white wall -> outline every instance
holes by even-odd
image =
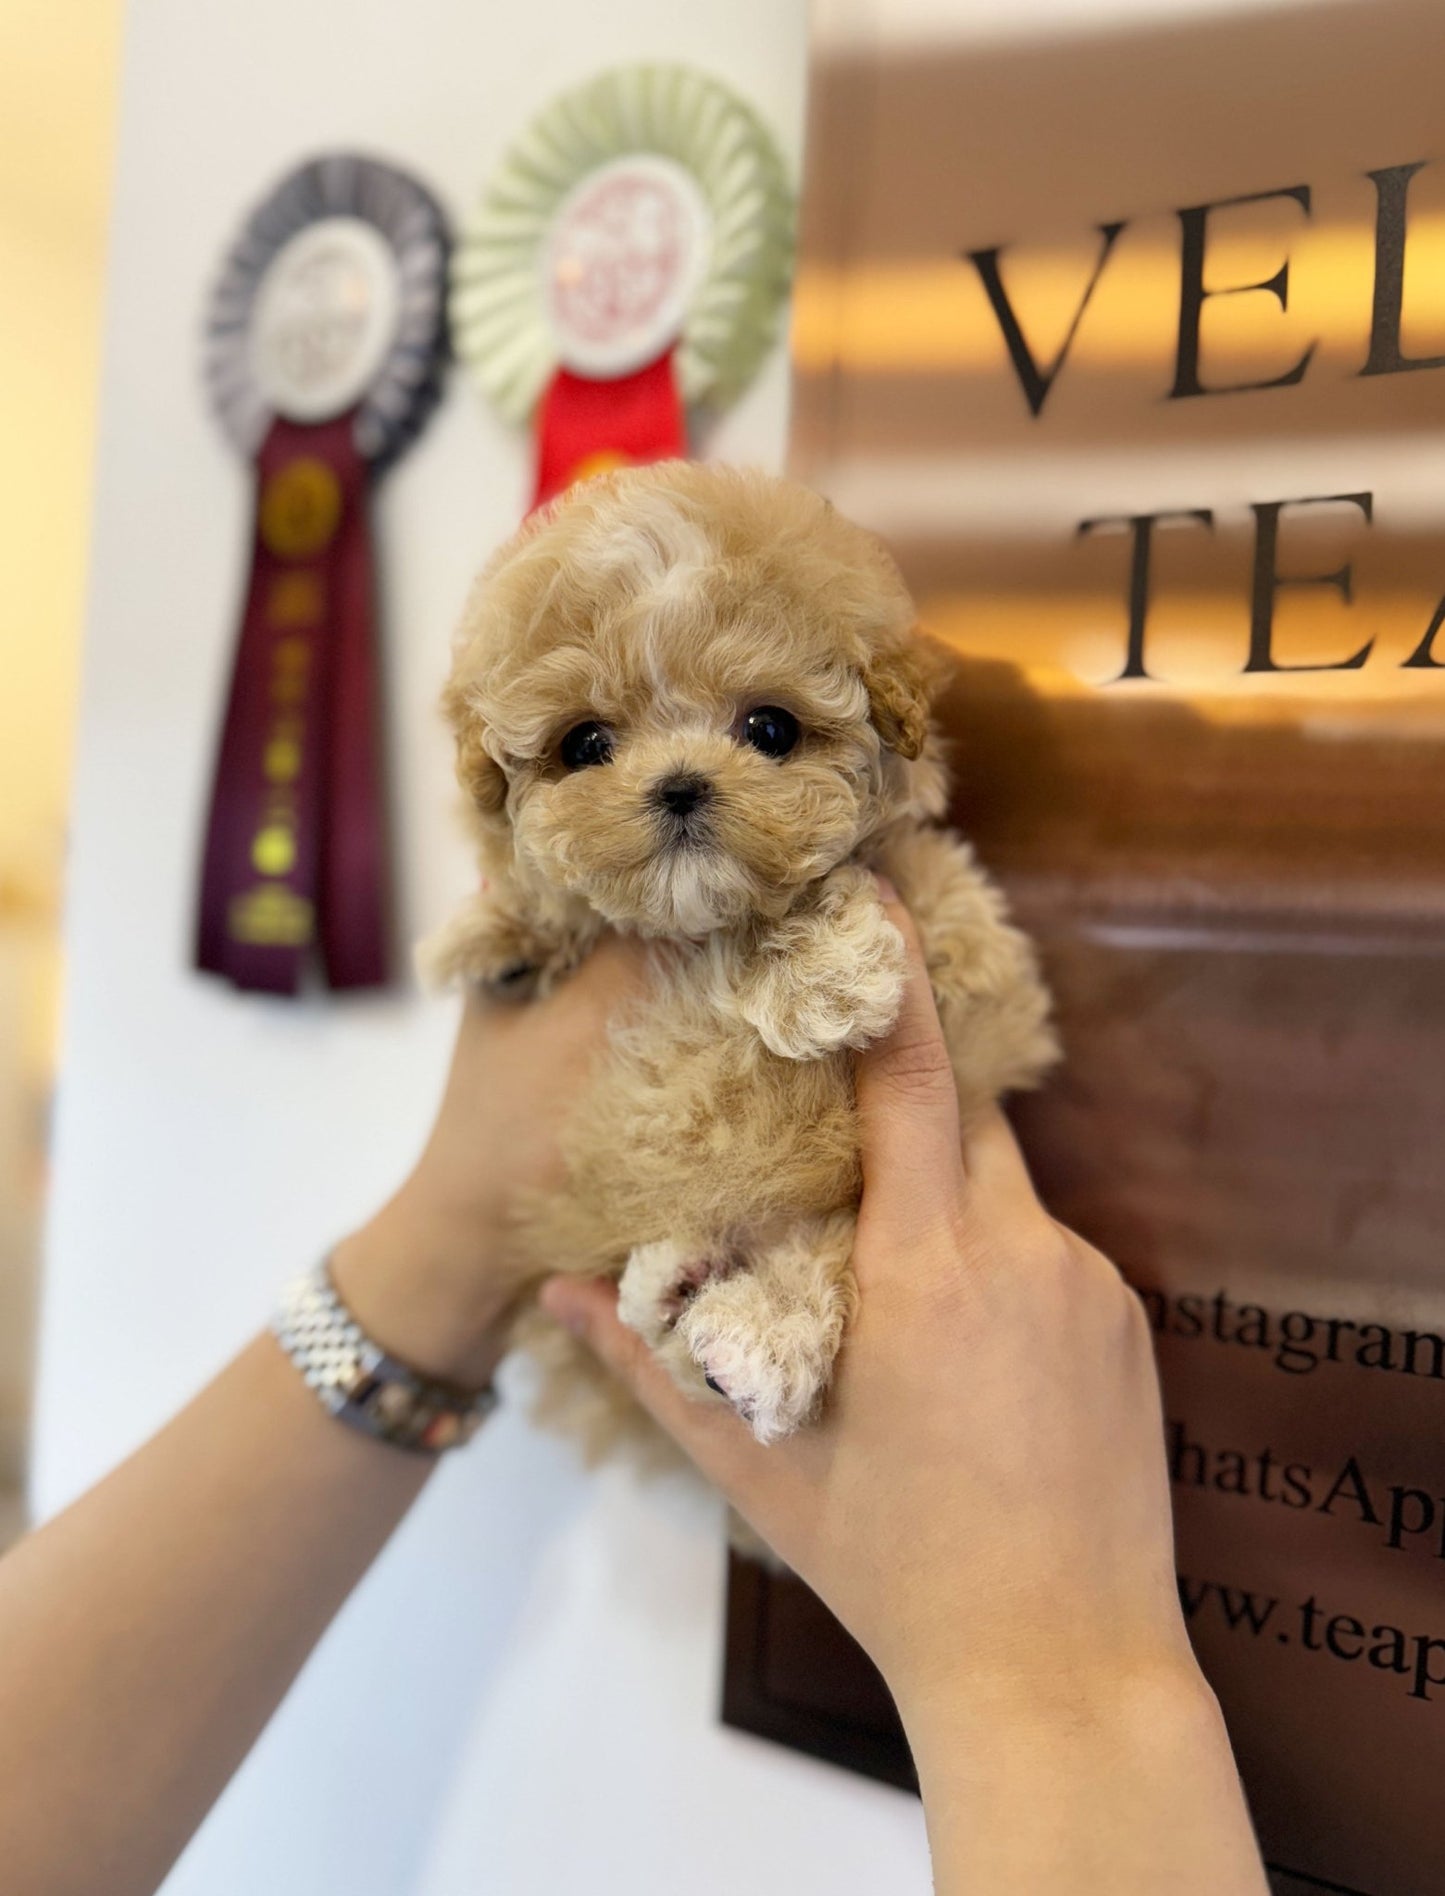
[[[278,1284],[378,1200],[408,1160],[432,1106],[450,1037],[451,1009],[411,998],[291,1007],[240,999],[186,972],[199,828],[245,553],[248,485],[204,409],[196,374],[202,294],[237,219],[278,172],[318,146],[357,144],[416,167],[455,212],[466,207],[514,131],[554,92],[613,62],[644,57],[694,60],[754,98],[797,161],[805,64],[803,0],[533,0],[508,7],[422,0],[133,0],[129,9],[105,342],[103,410],[69,894],[69,990],[43,1329],[35,1500],[52,1511],[150,1431],[262,1322]],[[912,1800],[721,1729],[715,1721],[722,1602],[720,1517],[710,1498],[582,1472],[510,1412],[442,1473],[337,1626],[167,1888],[176,1896],[530,1896],[824,1891],[900,1895],[928,1888],[920,1816]],[[453,617],[477,560],[516,519],[525,491],[525,455],[457,375],[442,414],[385,488],[377,516],[392,676],[390,741],[399,798],[402,918],[409,933],[436,921],[469,878],[450,820],[450,761],[433,709]],[[716,451],[776,463],[784,435],[786,370],[780,358],[716,437]]]

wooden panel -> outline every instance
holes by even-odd
[[[1445,197],[1437,75],[1445,64],[1445,12],[1424,0],[1240,8],[1131,28],[1074,15],[1066,32],[965,42],[968,20],[910,36],[907,0],[820,0],[797,333],[796,470],[888,538],[954,671],[943,709],[957,772],[956,819],[999,875],[1042,950],[1060,1006],[1067,1066],[1016,1118],[1048,1203],[1117,1259],[1151,1308],[1164,1380],[1183,1597],[1196,1646],[1226,1711],[1266,1850],[1286,1887],[1434,1896],[1445,1884],[1445,1174],[1445,664],[1431,630],[1445,584],[1445,517],[1433,444],[1445,422]],[[771,1644],[732,1708],[785,1703],[814,1750],[847,1757],[855,1727],[828,1634],[796,1632],[783,1692]],[[972,254],[992,250],[1036,369],[1063,362],[1044,399],[1031,402]],[[1188,220],[1209,203],[1203,269],[1201,333],[1196,394],[1187,360]],[[1155,528],[1142,617],[1140,544],[1127,529],[1079,531],[1083,521],[1183,509],[1210,516]],[[1124,226],[1061,359],[1107,221]]]
[[[729,1564],[726,1657],[722,1714],[725,1723],[904,1789],[916,1790],[918,1780],[887,1686],[862,1650],[810,1590],[795,1577],[733,1553]]]

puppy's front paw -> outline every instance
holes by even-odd
[[[527,1000],[548,977],[565,971],[566,963],[555,942],[546,941],[524,922],[498,906],[484,893],[466,901],[449,922],[417,948],[416,963],[423,985],[433,991],[462,982],[476,985],[497,999]]]
[[[862,869],[848,868],[831,876],[815,909],[781,924],[740,994],[741,1009],[772,1052],[793,1060],[817,1058],[845,1047],[861,1049],[889,1031],[902,1001],[906,961],[902,938],[882,908],[871,878]]]

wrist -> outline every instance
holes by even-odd
[[[1071,1890],[1112,1895],[1167,1887],[1187,1895],[1262,1891],[1258,1858],[1227,1734],[1213,1694],[1187,1650],[1138,1665],[1051,1673],[1001,1684],[963,1681],[952,1691],[929,1693],[904,1710],[935,1855],[941,1896],[972,1886],[1042,1888],[1061,1876]],[[967,1877],[944,1869],[966,1863]]]
[[[1233,1761],[1216,1700],[1189,1652],[1132,1668],[1077,1665],[1000,1680],[971,1680],[912,1699],[902,1710],[930,1829],[990,1835],[1016,1875],[1015,1849],[1027,1860],[1035,1849],[1048,1861],[1054,1852],[1083,1848],[1083,1836],[1092,1835],[1107,1860],[1117,1845],[1117,1829],[1132,1820],[1137,1798],[1153,1779],[1165,1786],[1190,1773],[1233,1773]],[[1077,1887],[1091,1891],[1095,1883],[1081,1874]]]
[[[1082,1742],[1123,1750],[1156,1741],[1161,1732],[1189,1733],[1192,1739],[1223,1731],[1216,1700],[1188,1648],[1136,1660],[1080,1661],[1076,1654],[1044,1667],[1032,1663],[999,1676],[975,1667],[899,1693],[898,1703],[920,1770],[935,1760],[956,1760],[961,1749],[1006,1763],[1012,1750],[1025,1755]]]
[[[392,1356],[420,1373],[468,1389],[486,1386],[504,1350],[509,1295],[474,1224],[452,1222],[407,1186],[375,1216],[333,1248],[330,1271],[338,1293],[360,1326]]]

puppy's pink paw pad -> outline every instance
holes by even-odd
[[[728,1338],[702,1333],[688,1337],[689,1348],[707,1386],[730,1404],[761,1444],[766,1444],[791,1434],[816,1414],[826,1382],[829,1364],[822,1354],[791,1350],[779,1353],[768,1338]]]

